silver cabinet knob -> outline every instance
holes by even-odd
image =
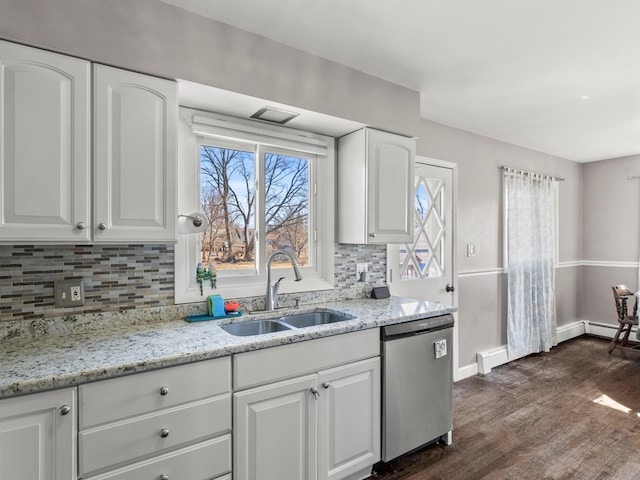
[[[59,408],[59,414],[65,416],[63,415],[68,415],[71,411],[71,407],[67,405],[64,405]]]
[[[375,234],[376,233],[372,232],[370,234],[369,232],[369,237],[374,238],[375,238]]]
[[[160,393],[163,397],[164,396],[168,395],[169,391],[169,388],[165,386],[164,386],[160,388]]]
[[[169,431],[168,429],[162,429],[160,432],[160,437],[162,438],[166,438],[168,437],[170,432]]]
[[[322,382],[322,387],[326,389],[328,389],[330,386],[329,382],[324,382],[323,384]]]
[[[98,225],[98,229],[101,230],[106,230],[108,228],[106,224],[104,223],[99,223]]]
[[[163,475],[160,475],[159,480],[169,480],[169,476],[165,474],[161,474]]]
[[[316,399],[320,396],[320,395],[317,389],[315,388],[311,388],[310,390],[312,394],[313,394]]]
[[[86,229],[86,224],[83,222],[78,222],[75,227],[79,230],[82,230]]]

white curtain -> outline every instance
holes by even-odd
[[[556,235],[554,182],[553,177],[511,169],[505,169],[506,250],[508,275],[508,326],[507,333],[509,358],[517,358],[536,352],[549,351],[552,346],[557,345],[556,332],[555,298],[555,241]]]

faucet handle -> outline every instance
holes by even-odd
[[[274,283],[274,287],[279,285],[281,281],[285,279],[286,277],[283,276],[281,277]]]

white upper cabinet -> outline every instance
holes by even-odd
[[[100,65],[94,65],[92,90],[90,62],[0,40],[0,241],[81,243],[92,241],[97,243],[176,242],[176,210],[177,126],[178,104],[176,82]],[[91,144],[92,119],[93,123],[93,163]],[[93,93],[93,120],[90,107]]]
[[[175,82],[95,64],[94,69],[95,168],[94,179],[94,239],[100,242],[159,241],[175,241],[176,210],[175,201],[177,141],[177,86]]]
[[[414,139],[372,129],[366,128],[340,138],[338,142],[338,243],[368,244],[413,243],[413,215],[412,206],[415,148]]]
[[[90,62],[6,42],[0,40],[0,240],[27,241],[87,241],[90,237],[90,98]]]

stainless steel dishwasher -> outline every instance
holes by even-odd
[[[450,445],[453,422],[452,403],[453,370],[452,359],[452,338],[454,318],[451,314],[382,327],[382,375],[382,460],[386,462],[436,440],[442,440]]]

